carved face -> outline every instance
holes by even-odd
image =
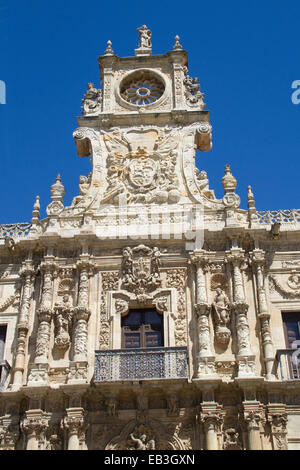
[[[145,160],[134,160],[129,166],[129,179],[132,184],[139,187],[146,187],[151,185],[154,181],[155,176],[157,172],[157,165],[154,160],[150,159]]]

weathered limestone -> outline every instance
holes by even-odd
[[[300,310],[300,210],[257,212],[251,186],[247,188],[248,210],[241,209],[236,180],[227,163],[222,181],[224,197],[217,199],[206,171],[195,166],[196,150],[210,151],[212,129],[198,78],[188,75],[187,56],[177,35],[168,53],[152,56],[152,34],[147,25],[138,28],[139,42],[132,57],[117,57],[109,40],[103,56],[98,59],[102,86],[89,82],[84,94],[77,128],[73,133],[78,156],[91,159],[90,173],[79,176],[79,190],[68,207],[64,203],[65,189],[59,174],[50,189],[51,200],[46,209],[47,217],[40,221],[40,197],[36,196],[30,224],[0,225],[0,450],[174,450],[271,450],[300,449],[300,374],[296,327]]]

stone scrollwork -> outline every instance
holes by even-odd
[[[296,273],[292,273],[288,278],[287,282],[286,280],[286,285],[290,288],[288,289],[278,281],[277,277],[274,275],[269,275],[269,280],[270,284],[274,284],[273,285],[279,294],[280,294],[285,298],[296,298],[300,297],[300,275]]]

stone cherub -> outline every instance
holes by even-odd
[[[147,435],[143,433],[144,434],[141,434],[139,438],[134,437],[133,433],[131,433],[130,436],[131,440],[135,443],[135,450],[155,450],[155,442],[154,438],[152,438],[147,441]]]

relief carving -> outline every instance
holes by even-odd
[[[139,245],[133,248],[127,247],[123,249],[122,273],[123,279],[122,287],[131,292],[135,293],[138,300],[143,300],[148,293],[156,289],[161,285],[160,272],[159,270],[160,266],[160,252],[157,247],[151,248],[144,245]]]

